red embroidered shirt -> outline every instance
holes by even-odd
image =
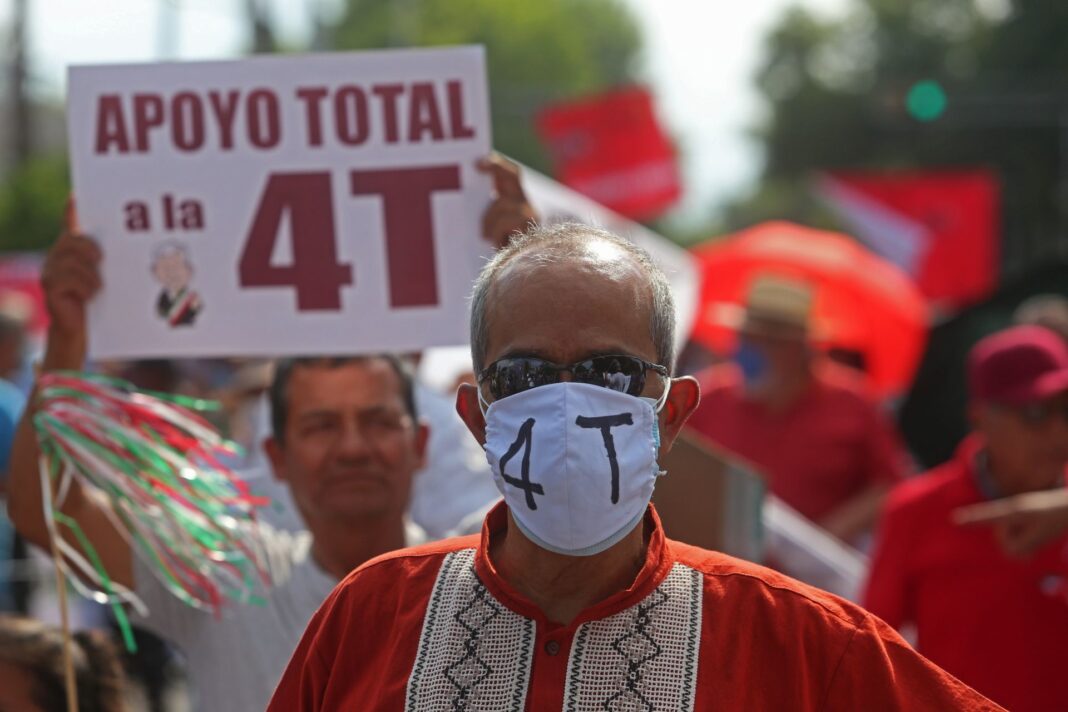
[[[501,504],[488,515],[481,538],[471,536],[387,554],[358,568],[339,585],[313,618],[268,708],[276,712],[323,710],[468,710],[514,711],[630,709],[687,710],[994,710],[998,708],[912,650],[892,629],[857,606],[753,564],[667,540],[652,507],[644,520],[649,539],[646,562],[631,586],[583,612],[569,625],[554,624],[499,576],[487,553],[491,539],[505,528],[507,509]]]

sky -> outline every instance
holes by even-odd
[[[746,132],[761,121],[763,107],[751,81],[760,61],[764,35],[786,8],[798,0],[623,0],[635,13],[643,27],[645,43],[644,73],[657,98],[660,116],[684,150],[685,197],[674,216],[682,223],[702,224],[724,202],[747,191],[760,171],[760,150]],[[32,79],[38,92],[62,97],[68,64],[149,61],[165,58],[211,59],[235,56],[245,44],[242,0],[30,0],[30,48],[35,65]],[[307,35],[309,25],[305,7],[316,1],[329,13],[341,0],[271,0],[283,38],[299,44]],[[850,0],[803,0],[806,6],[822,14],[838,14],[848,6]],[[6,27],[14,0],[0,0],[0,27]]]

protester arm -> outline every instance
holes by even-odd
[[[78,235],[73,210],[69,207],[66,230],[49,253],[42,271],[42,281],[51,322],[42,370],[79,370],[83,367],[86,350],[85,305],[97,290],[100,283],[97,267],[100,257],[99,249],[88,238]],[[45,516],[38,465],[39,452],[33,422],[35,411],[35,390],[16,430],[8,471],[8,513],[15,528],[25,539],[46,550],[50,548],[48,523]],[[92,543],[105,569],[114,582],[132,587],[132,549],[109,519],[107,504],[72,481],[61,507],[63,513],[74,520]],[[70,530],[62,529],[61,533],[67,543],[81,551],[81,546]]]
[[[872,484],[837,508],[818,522],[819,526],[842,542],[851,542],[858,536],[871,529],[879,514],[886,496],[890,488],[889,484],[879,482]]]
[[[959,712],[991,711],[1004,709],[978,693],[913,650],[904,639],[882,621],[870,616],[859,624],[841,658],[831,681],[822,710],[864,710],[868,711],[955,710]]]
[[[1059,488],[1055,490],[1027,493],[1003,499],[980,503],[961,508],[954,512],[954,521],[961,525],[981,525],[992,526],[1003,549],[1010,556],[1025,557],[1068,532],[1068,489]]]
[[[524,232],[531,224],[537,222],[537,215],[526,196],[520,180],[520,171],[518,165],[496,153],[479,162],[478,166],[479,170],[490,175],[494,184],[495,198],[484,214],[482,222],[483,236],[499,249],[505,247],[513,234]]]
[[[850,542],[858,536],[872,529],[880,513],[885,496],[892,486],[903,479],[909,470],[909,460],[896,429],[876,403],[864,399],[858,416],[863,424],[865,436],[862,442],[864,475],[866,484],[862,490],[824,517],[818,524],[842,541]]]

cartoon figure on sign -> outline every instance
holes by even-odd
[[[158,247],[154,252],[151,269],[153,275],[163,288],[156,302],[156,313],[172,327],[193,325],[203,306],[199,296],[190,286],[193,270],[186,249],[178,243],[169,242]]]

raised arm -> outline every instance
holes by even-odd
[[[1007,555],[1019,558],[1026,557],[1068,532],[1068,489],[1060,487],[1050,490],[1031,492],[1003,499],[979,503],[958,509],[954,513],[954,522],[963,525],[985,525],[993,527],[998,540]]]
[[[41,371],[80,370],[84,363],[87,345],[85,307],[101,285],[98,267],[102,254],[94,242],[80,233],[73,205],[68,205],[64,230],[46,258],[42,273],[42,284],[51,321]],[[32,421],[36,408],[32,396],[15,434],[8,470],[8,514],[17,531],[33,544],[48,550],[50,545],[47,523],[44,514],[38,463],[39,452]],[[75,520],[93,545],[105,569],[115,582],[132,588],[132,549],[108,518],[106,502],[82,489],[73,481],[61,509],[63,513]],[[82,549],[71,532],[61,528],[64,540],[77,549]]]
[[[482,224],[483,236],[499,249],[505,247],[513,234],[525,231],[530,224],[537,221],[537,215],[522,188],[519,165],[495,153],[479,162],[478,166],[479,170],[491,176],[494,184],[495,198],[483,215]]]

